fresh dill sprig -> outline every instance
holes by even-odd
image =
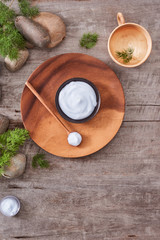
[[[18,0],[20,11],[23,16],[29,17],[33,17],[39,14],[39,11],[37,7],[35,6],[31,7],[31,6],[28,0]]]
[[[40,168],[48,168],[49,166],[49,165],[48,161],[44,159],[45,155],[43,154],[36,154],[33,158],[32,163],[32,167],[34,168],[38,168],[36,167],[40,166]]]
[[[29,139],[29,133],[26,129],[22,129],[16,128],[13,130],[9,130],[6,132],[0,135],[0,175],[3,173],[4,169],[5,166],[10,164],[10,159],[17,154],[18,150],[19,150],[20,146],[22,146],[26,140],[27,139]]]
[[[92,33],[85,33],[84,35],[83,33],[82,39],[81,37],[80,44],[81,46],[87,48],[85,49],[89,49],[95,46],[97,42],[98,38],[98,34],[96,33],[90,34]]]
[[[11,9],[3,3],[0,1],[0,25],[2,26],[8,22],[13,22],[14,19],[16,15],[16,13]]]
[[[14,18],[16,17],[16,13],[0,1],[0,55],[3,57],[9,56],[9,57],[11,60],[16,59],[18,58],[18,54],[20,49],[24,49],[25,45],[25,41],[23,37],[16,28],[14,24]]]
[[[2,26],[4,27],[0,27],[0,55],[4,57],[5,57],[8,55],[11,60],[19,58],[18,57],[19,51],[20,49],[24,49],[25,45],[25,41],[23,37],[18,31],[15,27],[13,22],[8,22],[7,23]]]
[[[19,50],[24,49],[26,44],[25,45],[25,40],[21,34],[17,29],[14,24],[14,20],[17,15],[14,10],[11,9],[1,1],[0,2],[0,54],[3,58],[4,57],[8,56],[11,60],[17,59],[19,55]],[[18,0],[20,11],[23,16],[31,17],[35,16],[39,14],[39,10],[36,6],[32,7],[31,8],[30,4],[28,0]]]
[[[122,58],[124,63],[128,63],[132,58],[132,57],[134,50],[133,48],[126,48],[128,49],[124,49],[124,50],[120,52],[121,51],[116,51],[116,54],[118,58]]]

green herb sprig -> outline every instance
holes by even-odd
[[[133,48],[126,48],[128,49],[124,49],[124,50],[120,52],[121,51],[116,51],[116,54],[118,58],[122,58],[123,59],[123,63],[125,63],[125,64],[129,62],[132,58],[132,57],[134,50]]]
[[[49,165],[48,161],[44,159],[45,155],[43,154],[36,154],[33,158],[32,163],[32,167],[34,168],[38,168],[36,167],[40,166],[40,168],[48,168],[49,166]]]
[[[0,24],[1,26],[7,23],[7,22],[11,22],[9,21],[13,22],[14,18],[16,15],[16,13],[11,9],[3,3],[0,1]]]
[[[35,6],[31,7],[30,3],[26,0],[18,0],[20,11],[20,13],[24,16],[29,17],[33,17],[38,15],[39,13],[39,11],[37,7]]]
[[[4,168],[5,166],[10,164],[10,159],[17,154],[18,151],[20,147],[21,146],[25,143],[26,139],[29,139],[29,133],[27,130],[23,129],[16,128],[13,130],[9,130],[6,132],[0,135],[0,175],[4,172]]]
[[[15,27],[14,22],[14,18],[16,17],[16,13],[4,4],[5,3],[0,2],[0,55],[4,57],[5,57],[8,55],[11,60],[19,58],[18,57],[19,50],[24,48],[25,46],[25,41],[23,37]]]
[[[83,34],[82,39],[81,37],[80,44],[81,46],[87,48],[85,49],[89,49],[95,46],[98,40],[98,34],[96,33],[93,34],[89,33],[85,34],[87,33]]]
[[[0,27],[0,55],[4,57],[5,57],[8,55],[11,60],[19,58],[18,57],[19,51],[20,49],[24,49],[25,45],[25,41],[23,37],[18,31],[15,27],[13,22],[5,22],[7,23],[2,26],[4,27]]]
[[[3,58],[4,57],[8,56],[11,60],[17,59],[19,55],[19,50],[24,49],[26,44],[26,42],[22,35],[20,33],[16,28],[14,24],[14,20],[17,15],[14,10],[10,9],[7,5],[0,1],[0,54]],[[34,6],[35,7],[31,7],[29,2],[26,0],[18,0],[20,9],[22,15],[29,17],[31,17],[35,16],[39,14],[38,8]]]

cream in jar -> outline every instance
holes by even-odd
[[[63,87],[59,94],[59,98],[58,99],[61,110],[70,118],[76,120],[80,120],[86,118],[91,115],[95,108],[97,104],[97,100],[96,95],[94,90],[88,83],[80,81],[73,81],[69,83],[64,87]]]
[[[20,208],[20,203],[18,199],[16,197],[12,196],[6,196],[8,197],[4,197],[0,202],[0,210],[3,215],[10,217],[14,216],[19,212]]]

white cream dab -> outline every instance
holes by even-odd
[[[77,146],[80,145],[80,144],[82,140],[82,136],[77,132],[71,132],[68,136],[68,143],[73,146]]]

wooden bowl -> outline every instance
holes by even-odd
[[[143,27],[137,24],[133,23],[125,23],[124,17],[123,17],[122,13],[118,13],[117,15],[117,19],[119,26],[114,29],[110,35],[108,42],[108,50],[109,54],[115,63],[119,64],[120,66],[127,67],[135,67],[140,65],[146,61],[149,56],[151,52],[152,46],[152,41],[150,36],[147,30]],[[122,50],[127,49],[131,47],[134,51],[132,57],[132,58],[128,63],[124,63],[122,58],[118,58],[116,52],[119,51],[124,51]]]
[[[99,109],[100,105],[100,95],[98,90],[96,86],[90,81],[86,79],[82,78],[72,78],[68,80],[63,83],[59,88],[56,94],[55,101],[56,107],[60,115],[66,120],[73,123],[83,123],[88,121],[92,119],[97,113]],[[84,82],[90,85],[93,89],[96,95],[97,104],[93,111],[88,117],[78,120],[73,119],[67,116],[62,110],[59,104],[59,101],[58,100],[60,91],[68,84],[73,81],[79,81]]]

